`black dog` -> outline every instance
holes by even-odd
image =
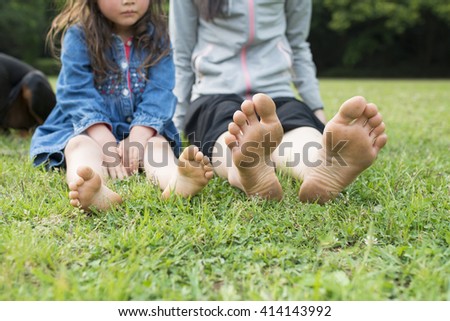
[[[13,57],[0,53],[0,129],[6,129],[10,128],[17,129],[30,129],[44,122],[56,103],[55,95],[50,84],[44,74],[27,64]]]

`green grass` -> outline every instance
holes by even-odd
[[[143,176],[135,176],[123,182],[111,182],[111,186],[127,200],[120,208],[101,214],[86,215],[68,205],[67,190],[62,172],[48,172],[33,168],[28,158],[29,137],[22,137],[16,133],[0,137],[0,300],[450,300],[450,81],[322,80],[321,88],[330,118],[343,101],[353,95],[362,95],[377,103],[386,120],[389,142],[374,165],[366,171],[335,201],[324,206],[300,204],[297,200],[298,182],[280,176],[286,197],[279,203],[249,200],[222,180],[215,177],[201,194],[189,200],[176,198],[166,202],[160,200],[160,190],[146,183]]]

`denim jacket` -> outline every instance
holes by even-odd
[[[107,54],[109,59],[115,62],[120,70],[116,73],[110,73],[101,80],[93,72],[83,30],[80,26],[73,26],[68,29],[64,38],[61,56],[62,67],[58,78],[56,94],[57,98],[57,105],[44,124],[38,127],[32,139],[30,153],[35,165],[47,162],[49,167],[62,165],[64,158],[63,151],[69,139],[84,132],[88,128],[94,124],[103,123],[109,126],[118,141],[127,137],[132,127],[138,125],[150,127],[154,129],[169,140],[177,153],[180,146],[179,136],[172,120],[177,101],[172,92],[175,80],[175,74],[172,53],[162,59],[158,63],[147,70],[139,68],[145,57],[145,53],[133,47],[131,42],[125,44],[119,36],[113,34],[113,47]],[[126,56],[125,45],[131,46],[129,62]],[[152,27],[149,32],[154,32]]]

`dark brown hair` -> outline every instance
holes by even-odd
[[[208,21],[211,21],[215,19],[213,18],[219,17],[223,15],[225,11],[225,7],[227,3],[227,0],[196,0],[194,1],[199,11],[200,16],[204,19]]]
[[[103,78],[110,70],[117,70],[117,66],[113,62],[108,60],[106,55],[107,49],[112,46],[112,41],[113,25],[101,12],[97,4],[97,0],[67,0],[65,5],[60,13],[53,21],[47,36],[47,41],[52,52],[56,57],[59,53],[59,48],[62,43],[65,34],[68,28],[73,25],[78,24],[82,27],[85,33],[87,46],[91,59],[91,64],[96,74]],[[167,27],[167,20],[163,8],[163,4],[164,0],[151,0],[147,12],[133,27],[133,32],[135,45],[149,54],[145,59],[141,68],[147,68],[155,64],[162,58],[168,54],[170,50],[170,45]],[[149,22],[154,26],[154,31],[151,35],[149,31]]]

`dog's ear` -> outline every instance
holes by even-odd
[[[23,95],[22,91],[20,91],[19,95],[12,101],[4,111],[1,116],[0,121],[0,127],[4,129],[9,129],[9,128],[22,130],[26,130],[30,129],[34,127],[38,124],[36,119],[30,112],[28,103]]]
[[[23,80],[22,91],[23,96],[27,100],[30,114],[35,118],[38,124],[42,124],[46,119],[52,110],[55,106],[56,102],[56,98],[52,88],[50,84],[44,74],[39,71],[33,71],[26,75]]]

